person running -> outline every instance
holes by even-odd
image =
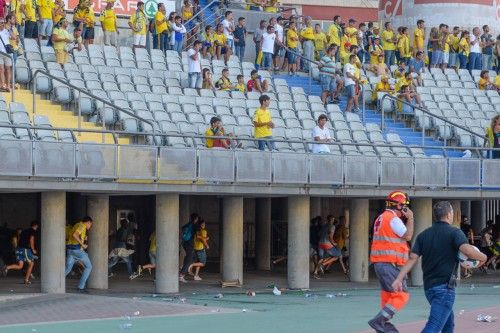
[[[85,249],[89,246],[85,243],[87,236],[87,231],[91,228],[93,221],[91,217],[87,216],[82,219],[82,221],[75,224],[70,232],[70,236],[66,244],[66,259],[65,276],[67,276],[71,271],[76,261],[83,263],[84,269],[77,288],[78,291],[84,293],[89,293],[85,286],[92,269],[92,265]]]
[[[189,268],[193,261],[194,241],[194,236],[196,227],[200,219],[199,215],[195,213],[191,214],[189,222],[183,226],[181,232],[182,246],[185,252],[184,260],[179,275],[179,281],[185,283],[186,283],[185,276]]]
[[[370,257],[370,262],[374,264],[374,269],[380,283],[381,289],[381,309],[377,315],[367,323],[378,332],[398,332],[390,321],[397,312],[402,310],[408,301],[410,296],[407,289],[406,283],[404,280],[401,288],[395,292],[391,285],[395,278],[400,272],[400,268],[408,261],[409,249],[408,242],[412,239],[414,228],[413,212],[408,207],[409,203],[409,198],[406,193],[399,191],[394,191],[389,194],[386,200],[386,209],[376,220],[373,227],[373,238]],[[402,219],[407,220],[404,223]]]
[[[476,250],[476,248],[469,244],[467,238],[461,230],[452,226],[454,218],[453,209],[450,203],[446,201],[440,201],[433,206],[433,214],[436,221],[428,228],[418,235],[415,241],[408,261],[401,269],[391,286],[396,293],[403,292],[405,287],[404,279],[421,256],[425,295],[431,307],[429,317],[422,333],[453,332],[454,328],[454,322],[453,305],[454,305],[458,263],[458,255],[459,251],[471,259],[478,260],[482,266],[486,260],[486,255]]]
[[[148,270],[151,275],[151,270],[156,268],[156,254],[157,246],[156,237],[156,233],[157,232],[153,231],[149,238],[150,243],[149,252],[150,263],[145,265],[138,265],[137,273],[137,276],[140,276],[145,269],[149,269]]]
[[[3,276],[6,276],[9,270],[22,270],[24,267],[25,262],[27,266],[24,281],[24,285],[30,285],[31,283],[30,279],[34,265],[35,256],[38,253],[35,246],[36,242],[35,241],[39,224],[37,221],[33,221],[30,228],[25,230],[20,233],[17,244],[16,251],[16,264],[9,265],[4,266],[3,271]]]
[[[201,220],[198,224],[194,239],[194,251],[196,262],[190,265],[188,269],[188,273],[193,276],[195,281],[200,281],[203,279],[199,275],[200,269],[206,265],[207,257],[206,252],[209,248],[208,242],[209,238],[207,233],[205,221]],[[193,269],[196,271],[193,273]]]
[[[128,220],[124,218],[120,220],[120,227],[117,231],[115,237],[115,242],[112,250],[109,255],[108,259],[108,263],[109,277],[115,276],[114,275],[111,270],[120,260],[126,264],[127,268],[128,275],[131,280],[137,277],[137,274],[134,274],[132,267],[132,260],[131,255],[136,251],[127,249],[127,241],[132,233]]]

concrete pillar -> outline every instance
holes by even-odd
[[[311,197],[310,200],[310,219],[311,219],[317,216],[322,216],[322,198],[318,197]]]
[[[452,225],[458,228],[460,228],[461,218],[462,213],[461,208],[461,201],[459,200],[451,200],[450,202],[453,208],[454,215],[453,217],[453,221]]]
[[[255,213],[255,225],[256,229],[255,234],[255,246],[256,266],[258,270],[265,270],[269,271],[271,268],[271,198],[256,198]]]
[[[223,239],[222,244],[223,259],[222,266],[222,277],[223,281],[232,281],[239,280],[240,284],[243,284],[243,216],[243,197],[224,197],[223,200],[222,235]]]
[[[351,199],[349,209],[349,242],[350,246],[349,251],[349,258],[350,280],[353,282],[368,282],[369,252],[369,199]]]
[[[92,270],[88,282],[89,288],[100,289],[108,289],[108,246],[109,224],[109,196],[105,195],[97,195],[87,197],[87,215],[93,219],[94,223],[89,231],[88,242],[88,252],[90,260],[92,264]]]
[[[411,204],[414,215],[414,235],[412,240],[412,244],[420,233],[432,225],[433,218],[432,211],[432,198],[417,198],[412,200]],[[414,286],[423,286],[423,274],[421,264],[421,259],[419,259],[417,263],[413,268],[411,272],[411,284]]]
[[[157,256],[156,279],[155,288],[157,293],[175,293],[179,291],[178,273],[179,269],[178,253],[179,249],[179,194],[158,194],[156,197],[156,225],[157,247]]]
[[[44,293],[65,293],[65,232],[66,210],[66,192],[42,192],[41,197],[41,253],[44,253],[41,257],[41,291]]]
[[[307,196],[294,196],[288,198],[288,265],[287,269],[288,287],[294,289],[305,289],[309,288],[309,228],[310,206],[310,198]]]
[[[471,201],[471,215],[470,222],[471,220],[471,225],[474,231],[474,234],[479,234],[480,232],[486,225],[485,206],[484,201],[478,200],[480,201]]]

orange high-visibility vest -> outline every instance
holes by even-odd
[[[371,263],[383,262],[386,263],[392,263],[399,266],[403,265],[407,262],[409,255],[409,247],[407,241],[394,233],[390,225],[392,219],[397,216],[395,212],[390,210],[387,210],[378,217],[374,224],[374,230],[370,258]]]

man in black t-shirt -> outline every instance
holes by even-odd
[[[453,306],[455,298],[455,283],[458,264],[458,252],[460,251],[470,259],[479,260],[481,266],[486,260],[486,256],[469,244],[467,238],[461,230],[452,226],[453,218],[453,209],[450,203],[446,201],[442,201],[435,204],[433,208],[433,213],[436,220],[432,226],[418,235],[414,243],[409,260],[402,269],[392,285],[395,291],[402,290],[403,280],[421,256],[422,258],[422,265],[425,295],[431,306],[431,309],[427,323],[421,333],[453,332],[454,324]]]
[[[35,245],[35,240],[39,224],[37,221],[33,221],[30,228],[22,231],[19,237],[18,245],[16,251],[16,264],[9,265],[3,267],[2,272],[3,276],[6,276],[9,270],[22,270],[25,262],[28,266],[26,272],[24,282],[27,285],[31,284],[30,279],[31,274],[33,269],[35,256],[37,252]]]

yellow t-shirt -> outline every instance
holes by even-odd
[[[54,7],[55,9],[55,5],[53,0],[36,0],[36,3],[39,9],[39,14],[41,19],[47,19],[52,20],[52,11]]]
[[[293,49],[297,48],[298,44],[298,36],[297,32],[291,29],[290,28],[287,32],[287,47],[289,48],[293,48]],[[292,40],[293,37],[296,40]]]
[[[25,6],[25,17],[26,21],[36,22],[36,10],[34,6],[33,1],[29,0],[25,0],[21,3]]]
[[[241,92],[245,93],[246,91],[246,87],[244,83],[238,83],[235,85],[235,89]]]
[[[214,130],[213,132],[212,128],[208,128],[205,132],[205,139],[207,148],[213,148],[214,146],[214,139],[210,139],[209,137],[214,136],[225,136],[225,135],[224,131],[220,131],[216,134],[218,135],[214,135]]]
[[[74,11],[73,21],[81,22],[84,21],[87,13],[87,8],[85,7],[76,7]]]
[[[469,43],[466,38],[461,38],[459,42],[459,53],[461,53],[466,56],[469,56],[470,51],[470,47]]]
[[[458,45],[461,37],[450,34],[447,41],[449,45],[451,51],[457,53],[459,48]]]
[[[326,49],[327,39],[325,33],[321,32],[320,33],[316,33],[314,34],[314,38],[315,50],[318,51],[322,51]]]
[[[55,3],[55,14],[53,15],[53,19],[54,25],[58,23],[61,19],[66,17],[65,9],[64,7],[64,3],[58,4],[59,3]]]
[[[116,32],[116,25],[117,19],[116,14],[113,9],[108,10],[107,9],[103,10],[100,17],[100,21],[102,22],[102,27],[104,31],[111,32]]]
[[[340,46],[340,42],[339,31],[338,27],[335,24],[331,24],[328,31],[328,36],[329,42],[330,44],[334,44],[338,46]]]
[[[95,23],[95,17],[94,10],[91,8],[89,8],[84,17],[84,20],[86,27],[90,28],[94,27]]]
[[[165,15],[162,12],[158,11],[155,15],[155,21],[156,33],[158,34],[162,33],[168,29],[169,28],[169,24],[168,23],[165,19]],[[158,25],[158,21],[163,21],[163,23],[159,24]]]
[[[490,86],[491,82],[488,80],[481,78],[480,77],[478,84],[480,90],[486,90],[489,84]]]
[[[424,33],[423,29],[417,28],[416,28],[414,32],[414,41],[413,45],[414,49],[419,50],[423,50],[424,48]]]
[[[222,33],[218,33],[218,32],[213,35],[213,41],[217,43],[216,44],[220,46],[228,44],[227,43],[227,37]]]
[[[358,30],[356,28],[352,27],[347,27],[344,32],[348,40],[351,45],[358,45],[357,38],[357,34]]]
[[[67,243],[71,235],[70,234],[73,227],[72,225],[66,225],[65,228],[65,239],[66,243]]]
[[[395,91],[398,92],[400,91],[401,87],[405,85],[409,86],[413,83],[412,82],[411,80],[407,80],[405,77],[401,77],[397,82],[395,87]]]
[[[257,109],[254,116],[253,121],[259,123],[267,123],[271,121],[272,121],[271,113],[266,109],[258,108],[260,109]],[[255,127],[255,138],[259,138],[272,136],[272,129],[266,125],[267,126]]]
[[[377,83],[374,90],[372,94],[372,100],[375,101],[377,100],[378,92],[385,91],[391,91],[389,82],[385,83],[381,81]]]
[[[382,39],[382,46],[385,51],[391,51],[396,50],[396,46],[394,42],[387,40],[392,40],[394,37],[394,32],[392,31],[384,30],[381,37]]]
[[[57,36],[59,38],[65,38],[72,39],[72,37],[70,33],[66,30],[62,28],[54,28],[54,29],[52,34]],[[61,41],[53,43],[53,46],[54,50],[63,50],[67,43],[66,41]]]
[[[497,75],[496,77],[495,84],[497,88],[500,88],[500,75]]]
[[[342,65],[346,64],[346,58],[348,63],[348,57],[350,54],[349,46],[348,48],[347,46],[345,45],[349,43],[347,36],[342,36],[341,41],[341,46],[339,50],[339,55]]]
[[[23,0],[11,0],[10,3],[10,9],[15,13],[16,19],[17,24],[22,24],[23,19],[23,15],[21,11],[21,7],[23,6]]]
[[[16,39],[16,37],[19,37],[19,33],[16,27],[14,26],[12,26],[11,29],[11,33],[9,39],[10,45],[12,45],[13,49],[16,50],[19,48],[18,43],[18,42]]]
[[[79,222],[74,225],[69,234],[68,237],[67,245],[78,245],[80,244],[73,236],[77,231],[80,236],[80,238],[83,242],[86,238],[87,228],[83,222]]]
[[[303,29],[302,29],[300,33],[300,36],[305,40],[309,40],[313,41],[315,39],[314,32],[312,27],[307,27]]]
[[[184,21],[186,21],[192,18],[193,14],[193,7],[183,7],[182,13],[182,17]]]
[[[200,240],[197,238],[200,237],[207,238],[207,233],[206,229],[201,229],[203,230],[198,231],[195,236],[194,239],[194,250],[199,251],[204,249],[205,248],[204,243]]]
[[[270,0],[272,1],[268,1],[267,6],[264,6],[264,11],[266,12],[273,13],[277,13],[278,11],[279,4],[277,0]]]
[[[378,56],[380,55],[384,55],[384,51],[381,45],[377,45],[373,44],[374,45],[370,45],[369,49],[370,55],[370,64],[377,64],[378,62]]]
[[[398,49],[400,53],[400,56],[404,58],[409,58],[412,56],[410,48],[410,44],[408,36],[404,35],[401,35],[401,36],[398,43]]]
[[[151,252],[155,253],[157,249],[156,234],[154,231],[150,236],[149,241],[150,239],[150,243],[149,252]]]
[[[139,30],[138,32],[134,32],[134,34],[142,35],[146,35],[147,33],[147,20],[145,15],[142,11],[138,12],[135,13],[130,16],[129,24],[130,22],[135,28]]]

